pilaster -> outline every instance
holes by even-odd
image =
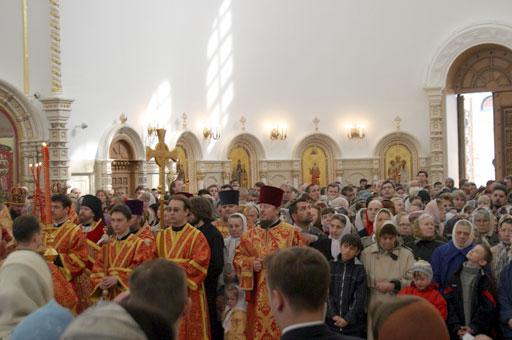
[[[444,93],[443,89],[439,87],[425,89],[429,105],[430,139],[430,163],[429,180],[432,184],[437,181],[442,181],[446,176],[446,134],[445,121],[443,113],[443,103]]]

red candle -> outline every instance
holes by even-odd
[[[42,151],[41,149],[43,160],[43,167],[44,189],[44,193],[45,197],[44,202],[45,205],[44,210],[44,223],[49,224],[51,223],[51,202],[50,179],[50,170],[49,155],[49,151],[48,147],[46,143],[42,143]]]

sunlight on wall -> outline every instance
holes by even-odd
[[[227,124],[229,116],[229,108],[233,100],[234,93],[232,77],[233,71],[233,62],[232,49],[233,45],[232,36],[232,25],[231,0],[224,0],[219,8],[217,16],[214,20],[212,27],[212,32],[208,40],[207,51],[208,66],[206,83],[207,87],[207,92],[206,96],[208,113],[209,115],[205,123],[210,127],[216,127],[222,130]],[[216,142],[212,140],[206,149],[209,154]]]
[[[167,80],[161,82],[152,96],[142,116],[142,134],[145,142],[153,147],[157,142],[156,138],[149,139],[147,128],[150,126],[152,127],[163,128],[169,130],[172,114],[171,87],[169,81]]]
[[[73,161],[77,161],[92,160],[96,159],[96,155],[98,146],[98,142],[90,142],[79,145],[71,155],[70,160]]]

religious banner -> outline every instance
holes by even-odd
[[[410,150],[405,145],[401,144],[393,145],[387,149],[384,155],[385,163],[385,175],[384,177],[393,181],[396,183],[405,183],[411,180],[413,171],[412,168],[412,154]]]
[[[302,182],[306,184],[317,184],[321,186],[327,186],[327,159],[325,151],[321,148],[316,146],[310,146],[304,150],[302,157]]]

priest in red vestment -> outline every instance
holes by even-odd
[[[268,301],[266,270],[263,266],[263,260],[265,256],[279,249],[302,245],[305,243],[301,235],[300,230],[285,222],[280,220],[280,208],[283,194],[283,190],[270,186],[263,186],[260,190],[259,200],[260,204],[260,223],[254,228],[250,229],[241,236],[240,243],[236,250],[234,263],[240,282],[240,288],[246,291],[248,300],[247,317],[248,321],[246,333],[247,339],[279,339],[280,331],[272,315]]]
[[[111,211],[111,224],[114,234],[110,239],[102,244],[100,251],[97,252],[91,275],[91,280],[93,287],[91,296],[94,300],[102,298],[105,300],[111,300],[124,291],[128,290],[128,278],[132,271],[140,264],[153,257],[152,248],[146,245],[143,240],[130,231],[131,210],[124,204],[120,204],[113,207]]]
[[[183,319],[180,326],[178,339],[185,340],[205,340],[210,339],[210,335],[207,302],[205,294],[204,283],[206,276],[210,259],[210,249],[207,241],[203,233],[194,227],[187,223],[189,212],[190,214],[190,202],[184,195],[176,195],[171,198],[169,205],[171,212],[171,226],[163,230],[158,231],[156,238],[156,252],[158,257],[166,259],[182,266],[185,270],[187,277],[188,292],[191,303],[189,312]]]
[[[133,233],[140,238],[144,240],[148,246],[154,246],[154,236],[150,226],[143,218],[144,210],[144,202],[138,199],[126,200],[126,205],[130,208],[132,215],[130,222],[130,228]]]
[[[218,193],[219,197],[218,211],[220,215],[220,217],[212,223],[221,233],[224,239],[229,236],[228,223],[228,219],[231,215],[240,211],[239,200],[239,190],[223,190]]]

